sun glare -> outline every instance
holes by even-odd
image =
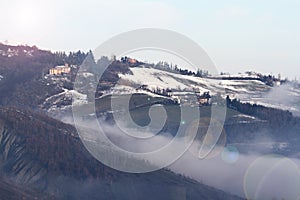
[[[36,8],[25,5],[26,6],[20,6],[19,10],[18,8],[16,23],[17,23],[16,25],[23,29],[33,28],[37,25],[38,19],[38,11]]]
[[[36,19],[34,18],[36,18],[33,12],[30,12],[30,10],[23,10],[20,14],[20,20],[21,24],[27,25],[31,25],[35,23]]]

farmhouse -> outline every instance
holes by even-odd
[[[55,67],[50,69],[49,72],[50,75],[56,75],[67,74],[71,72],[71,68],[67,65],[69,64],[66,64],[61,66],[57,66]]]
[[[196,93],[195,91],[199,105],[210,105],[211,103],[211,96],[209,92],[205,92],[202,94],[200,94],[200,91],[196,91]]]

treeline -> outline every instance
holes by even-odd
[[[137,90],[142,90],[147,91],[151,93],[167,97],[171,97],[171,92],[173,91],[169,88],[161,88],[157,87],[152,89],[149,89],[147,85],[143,85],[139,87],[138,86]]]
[[[163,62],[161,61],[154,65],[153,66],[153,67],[159,69],[171,72],[176,72],[183,75],[187,75],[199,77],[205,77],[209,76],[209,72],[206,70],[199,69],[195,72],[187,69],[184,69],[180,68],[175,64],[176,65],[170,64],[167,62]]]
[[[114,59],[112,60],[105,56],[102,56],[100,59],[96,61],[92,52],[89,52],[89,53],[86,58],[82,64],[82,68],[91,73],[95,75],[99,76],[99,78],[96,92],[95,96],[87,97],[93,99],[102,96],[104,90],[107,90],[113,87],[119,80],[119,73],[125,74],[130,72],[129,67],[130,67],[130,63],[117,60]],[[85,82],[85,80],[83,77],[83,83],[82,89],[86,91],[89,90],[88,82]],[[89,81],[88,78],[87,81]]]
[[[187,75],[199,77],[207,77],[209,75],[208,71],[199,69],[198,68],[197,72],[195,72],[185,69],[175,68],[175,72],[176,71],[183,75]]]
[[[267,85],[272,86],[274,86],[274,82],[281,81],[279,78],[275,78],[275,76],[269,75],[263,75],[259,74],[259,79]],[[287,80],[283,81],[281,82],[287,82],[285,81]]]
[[[250,115],[258,118],[262,120],[267,120],[273,128],[281,128],[285,126],[289,126],[293,120],[293,116],[291,112],[274,108],[267,107],[260,105],[247,103],[243,103],[236,99],[231,100],[229,96],[227,96],[226,101],[227,107],[233,109],[234,109],[244,114]]]
[[[70,65],[77,65],[77,66],[82,64],[87,55],[87,53],[81,52],[80,50],[76,52],[69,52],[69,54],[66,54],[66,52],[55,52],[53,55],[53,59],[54,65],[65,65],[63,64],[68,63]]]

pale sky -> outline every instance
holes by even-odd
[[[103,42],[120,33],[140,28],[165,28],[186,35],[203,47],[216,64],[219,70],[232,73],[253,70],[264,73],[282,74],[283,77],[288,76],[292,79],[296,77],[300,78],[300,1],[296,0],[228,0],[224,1],[216,0],[168,0],[164,1],[152,0],[87,0],[83,1],[75,0],[67,0],[63,1],[57,0],[2,0],[0,5],[0,20],[1,26],[0,41],[16,41],[24,44],[35,45],[43,49],[71,51],[80,49],[85,51],[94,49]]]

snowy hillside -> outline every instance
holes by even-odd
[[[178,74],[157,69],[142,66],[138,67],[129,68],[133,72],[130,74],[119,74],[120,79],[118,83],[111,91],[113,93],[127,93],[135,92],[138,85],[147,85],[149,89],[154,89],[158,87],[163,88],[168,88],[172,89],[173,94],[177,96],[185,96],[194,92],[194,88],[198,90],[202,93],[208,91],[213,95],[220,94],[224,98],[228,95],[232,98],[237,98],[244,102],[254,103],[266,106],[289,110],[297,114],[300,113],[300,90],[294,87],[287,85],[277,86],[271,87],[260,81],[256,80],[222,80],[207,78],[203,78]]]
[[[130,67],[130,72],[126,73],[122,73],[117,71],[114,73],[118,74],[119,78],[116,82],[112,81],[109,88],[99,90],[103,96],[111,94],[123,94],[144,93],[151,96],[156,96],[160,94],[152,92],[158,89],[167,93],[169,89],[171,92],[171,98],[178,100],[181,104],[186,103],[190,104],[196,102],[192,102],[191,95],[194,95],[197,90],[201,94],[207,92],[214,97],[222,97],[224,100],[228,94],[231,99],[236,98],[243,102],[262,105],[268,107],[272,107],[292,111],[295,115],[300,115],[300,91],[299,87],[295,87],[287,84],[272,87],[261,81],[254,79],[258,77],[254,74],[245,74],[231,75],[229,80],[222,80],[221,77],[226,79],[227,75],[223,75],[216,78],[209,77],[207,78],[203,78],[190,75],[183,75],[173,71],[167,71],[142,65],[140,66]],[[45,81],[51,83],[55,83],[61,88],[61,92],[47,98],[41,106],[48,111],[70,109],[72,102],[72,97],[76,96],[77,101],[75,105],[81,105],[87,103],[87,96],[71,89],[67,89],[63,87],[66,77],[49,77],[45,76]],[[86,76],[94,76],[90,73],[86,73]],[[168,94],[160,97],[169,98]],[[86,82],[87,87],[90,83]],[[83,76],[88,80],[88,77]]]
[[[47,109],[49,112],[54,111],[57,109],[65,109],[69,108],[70,109],[72,102],[72,98],[75,98],[74,105],[82,105],[87,103],[87,96],[78,92],[74,90],[70,90],[63,88],[63,92],[60,93],[49,97],[45,100],[42,106],[42,107]]]
[[[193,88],[197,88],[201,91],[209,91],[213,94],[220,93],[224,93],[224,91],[229,94],[234,95],[245,93],[250,93],[254,94],[258,91],[263,92],[270,90],[270,87],[259,81],[253,80],[220,80],[190,76],[173,73],[151,68],[139,67],[134,67],[136,68],[131,68],[132,74],[119,74],[120,78],[138,84],[145,84],[151,87],[161,87],[170,88],[176,91],[193,91]]]

